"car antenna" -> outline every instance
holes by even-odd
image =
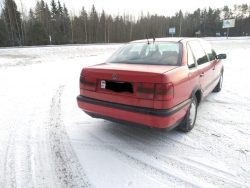
[[[146,38],[148,42],[147,44],[149,45],[150,44],[146,33]]]

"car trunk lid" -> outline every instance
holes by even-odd
[[[174,66],[152,65],[124,64],[109,63],[105,63],[103,64],[95,65],[82,70],[82,76],[94,77],[98,79],[108,80],[130,82],[138,82],[157,83],[161,83],[162,79],[162,74],[175,68],[177,68]]]
[[[107,102],[123,104],[142,107],[153,108],[154,99],[158,100],[162,100],[162,93],[167,96],[168,93],[165,91],[170,87],[165,83],[161,84],[162,82],[162,74],[166,72],[176,68],[175,66],[142,65],[120,64],[115,64],[101,64],[90,67],[84,68],[81,74],[80,83],[81,95],[99,100],[105,101]],[[159,95],[156,98],[156,93]]]

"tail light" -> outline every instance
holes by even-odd
[[[156,84],[155,87],[155,95],[154,99],[157,100],[169,100],[173,98],[174,92],[173,84],[172,83],[168,83],[166,84]]]
[[[174,92],[173,84],[172,83],[162,84],[141,83],[140,83],[137,83],[136,88],[136,97],[139,98],[149,99],[160,100],[169,100],[173,98]]]
[[[136,88],[136,97],[138,98],[153,99],[154,97],[154,84],[146,83],[137,83]]]
[[[92,77],[82,77],[81,75],[80,80],[80,88],[85,89],[83,90],[88,90],[95,91],[96,89],[97,83],[97,79]]]

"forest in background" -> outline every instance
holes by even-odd
[[[160,15],[141,12],[140,16],[131,15],[126,13],[118,13],[113,17],[104,10],[98,12],[93,4],[91,10],[85,10],[84,5],[78,13],[73,12],[69,12],[68,8],[59,1],[51,0],[49,5],[42,0],[38,0],[35,6],[27,12],[21,0],[21,7],[18,8],[15,0],[4,0],[0,5],[0,47],[15,46],[50,45],[69,44],[111,43],[119,43],[146,38],[148,36],[149,38],[170,37],[169,30],[170,27],[175,27],[176,32],[174,37],[196,37],[196,32],[200,32],[199,37],[214,36],[219,32],[222,37],[227,30],[222,28],[222,21],[226,19],[235,19],[235,27],[230,29],[229,36],[243,36],[250,35],[250,5],[246,4],[234,5],[233,10],[226,6],[214,9],[210,8],[197,9],[193,13],[178,11],[172,16],[167,17]]]

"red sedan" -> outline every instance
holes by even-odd
[[[80,94],[77,98],[78,107],[92,117],[106,119],[111,121],[133,126],[140,125],[170,130],[176,127],[184,131],[189,131],[194,127],[197,113],[197,107],[204,98],[212,91],[218,92],[222,89],[223,73],[224,69],[222,59],[226,59],[226,54],[217,54],[208,42],[202,39],[194,38],[159,38],[148,40],[148,39],[130,42],[122,47],[104,63],[92,66],[82,69],[80,77]]]

